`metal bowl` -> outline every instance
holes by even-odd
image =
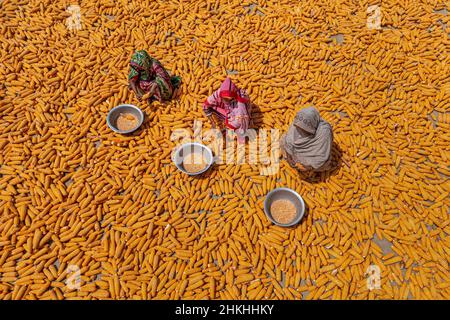
[[[264,211],[269,220],[273,223],[279,226],[285,227],[289,227],[295,225],[300,222],[304,215],[305,211],[305,205],[304,201],[300,195],[295,191],[291,189],[287,188],[276,188],[269,192],[266,196],[264,203]],[[285,199],[293,202],[295,206],[297,211],[296,213],[296,217],[291,223],[287,224],[278,223],[278,222],[274,220],[271,214],[270,209],[272,202],[281,199]]]
[[[192,176],[201,174],[207,171],[211,166],[213,162],[213,154],[210,148],[204,145],[199,143],[194,142],[192,143],[187,143],[182,145],[174,152],[172,160],[177,168],[184,173]],[[202,153],[208,165],[202,170],[197,172],[188,172],[184,169],[183,162],[184,157],[193,152],[198,153]]]
[[[122,104],[117,106],[110,110],[107,116],[106,120],[109,127],[114,131],[118,133],[125,134],[131,133],[135,131],[142,125],[144,118],[144,114],[141,109],[134,105],[130,104]],[[138,119],[138,123],[135,128],[128,130],[119,130],[117,127],[117,119],[121,113],[129,113],[133,115]]]

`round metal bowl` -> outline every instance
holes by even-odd
[[[109,127],[114,131],[118,133],[125,134],[131,133],[135,131],[142,125],[144,118],[144,114],[141,109],[134,105],[130,104],[122,104],[117,106],[110,110],[107,116],[106,120]],[[121,113],[129,113],[133,115],[138,119],[138,123],[136,127],[132,129],[128,130],[119,130],[117,127],[117,119]]]
[[[184,173],[192,176],[201,174],[207,171],[211,166],[213,162],[213,154],[210,148],[204,145],[199,143],[194,142],[192,143],[187,143],[182,145],[174,152],[172,160],[177,168]],[[188,172],[184,169],[183,162],[184,157],[189,154],[194,152],[197,153],[202,153],[208,165],[202,170],[197,172]]]
[[[289,227],[295,225],[300,222],[304,215],[305,211],[305,205],[304,201],[300,195],[295,191],[291,189],[287,188],[276,188],[271,191],[266,195],[264,203],[264,211],[269,220],[273,223],[279,226],[285,227]],[[278,222],[274,220],[271,214],[270,209],[272,202],[280,199],[285,199],[293,202],[297,210],[295,219],[288,224],[283,224]]]

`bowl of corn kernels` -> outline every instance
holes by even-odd
[[[271,222],[279,226],[286,227],[293,226],[300,222],[304,215],[305,211],[305,204],[303,198],[294,190],[287,188],[275,188],[266,195],[264,203],[264,210],[266,215]]]
[[[203,173],[207,171],[211,166],[213,162],[213,154],[211,149],[200,143],[193,142],[189,143],[182,144],[178,149],[176,149],[173,155],[173,161],[176,167],[181,171],[189,175],[198,175]]]
[[[131,133],[135,131],[142,125],[144,118],[144,114],[141,109],[134,105],[130,104],[122,104],[117,106],[110,110],[107,116],[106,120],[109,127],[114,131],[118,133],[125,134]]]

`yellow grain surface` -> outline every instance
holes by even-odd
[[[71,32],[65,26],[66,1],[3,0],[0,5],[0,299],[10,299],[378,299],[450,299],[449,245],[449,110],[450,98],[449,17],[438,10],[445,8],[440,1],[382,1],[382,30],[369,30],[366,25],[368,1],[259,1],[252,7],[248,1],[80,1],[83,29]],[[204,119],[200,104],[225,78],[227,69],[260,109],[253,113],[254,126],[286,130],[298,110],[313,103],[334,127],[335,142],[342,155],[339,169],[314,177],[298,174],[284,162],[276,175],[260,177],[258,164],[216,166],[205,179],[192,178],[178,172],[170,162],[171,132],[177,128],[191,128],[195,119]],[[145,49],[184,80],[175,100],[166,104],[141,104],[127,88],[128,61],[134,49]],[[273,186],[292,187],[304,197],[311,210],[299,227],[286,229],[270,225],[262,210],[263,197]],[[107,128],[105,118],[108,110],[119,103],[135,103],[148,114],[142,129],[135,136],[121,137]],[[65,282],[69,265],[79,265],[81,274],[81,290],[69,289]],[[366,269],[376,264],[381,270],[381,289],[368,291]],[[334,40],[336,34],[343,35],[343,44]],[[381,238],[390,250],[379,243]]]

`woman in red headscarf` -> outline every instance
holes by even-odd
[[[232,83],[231,79],[227,77],[219,89],[206,99],[203,105],[203,110],[215,128],[216,122],[222,130],[226,128],[234,130],[238,136],[238,140],[241,144],[246,141],[244,135],[249,126],[251,109],[249,98],[245,91],[239,89]]]

